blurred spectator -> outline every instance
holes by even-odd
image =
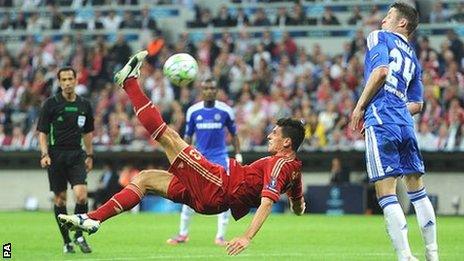
[[[324,6],[324,12],[321,18],[321,24],[324,25],[339,25],[340,23],[338,19],[333,13],[330,7],[326,6],[325,8]]]
[[[243,9],[244,8],[238,8],[237,11],[237,15],[232,20],[233,25],[232,26],[242,27],[247,26],[250,24],[248,16],[245,13]]]
[[[156,21],[150,16],[150,10],[146,7],[144,7],[141,11],[140,20],[139,22],[141,26],[141,29],[144,29],[156,31],[158,30]]]
[[[234,23],[232,18],[228,12],[228,10],[226,6],[221,6],[219,10],[218,15],[213,19],[213,23],[215,27],[229,27],[234,25]]]
[[[104,28],[104,22],[103,24],[104,19],[103,19],[100,11],[95,11],[94,16],[88,20],[88,22],[87,26],[89,30],[102,29]]]
[[[4,15],[2,18],[1,22],[0,23],[0,29],[3,30],[11,30],[13,29],[13,25],[9,15]]]
[[[341,159],[338,157],[332,158],[331,169],[330,185],[337,185],[337,186],[345,184],[350,183],[350,172],[348,168],[343,165]]]
[[[22,149],[24,145],[25,137],[20,126],[14,126],[12,133],[11,140],[9,144],[10,149],[14,150],[18,150]]]
[[[117,37],[116,43],[113,46],[110,51],[110,59],[115,63],[114,66],[114,70],[117,70],[123,66],[132,53],[131,47],[129,46],[124,37],[124,35],[120,34]]]
[[[449,17],[449,11],[447,10],[443,7],[443,3],[441,1],[437,1],[434,5],[432,10],[430,13],[429,22],[432,23],[443,23],[447,21]]]
[[[352,14],[351,15],[348,19],[347,23],[350,25],[361,25],[363,20],[363,15],[362,17],[361,12],[359,6],[354,6],[352,10]]]
[[[118,0],[118,4],[123,5],[138,5],[138,0]]]
[[[199,16],[195,22],[195,27],[204,27],[213,26],[214,24],[210,9],[199,9],[200,13]]]
[[[378,6],[375,5],[371,10],[371,11],[367,17],[365,17],[365,21],[364,24],[369,28],[366,28],[367,31],[371,31],[376,30],[380,28],[382,19],[383,19],[383,15],[379,10]]]
[[[448,143],[447,145],[449,135],[448,131],[448,127],[446,123],[442,123],[439,128],[438,131],[438,136],[436,141],[436,145],[437,150],[442,151],[448,150]]]
[[[311,113],[307,118],[305,128],[305,139],[308,140],[309,144],[312,148],[319,149],[326,147],[327,143],[326,129],[324,125],[318,121],[318,115],[314,113]]]
[[[0,0],[0,7],[12,7],[13,5],[13,0]]]
[[[293,6],[293,10],[292,15],[290,20],[290,24],[293,25],[305,25],[307,21],[306,16],[301,5],[300,4],[296,4]]]
[[[274,50],[276,45],[273,39],[270,31],[269,30],[265,30],[263,33],[262,42],[264,45],[264,49],[270,53],[273,54],[273,50]]]
[[[23,0],[22,3],[21,9],[24,10],[32,10],[38,7],[42,1],[40,0]]]
[[[29,32],[33,32],[36,33],[41,31],[45,29],[45,25],[43,19],[41,19],[38,13],[32,13],[28,19],[27,22],[26,30]]]
[[[21,11],[19,11],[16,15],[16,17],[14,21],[13,22],[13,28],[16,29],[26,29],[28,25],[28,24],[25,17],[23,12]]]
[[[232,97],[237,97],[245,82],[251,80],[252,72],[252,68],[240,57],[236,57],[234,63],[234,64],[230,70],[230,85],[229,90]]]
[[[416,134],[419,148],[424,151],[436,151],[438,150],[437,145],[437,141],[438,143],[437,137],[431,132],[429,128],[429,123],[425,122],[420,123],[420,124],[418,133]]]
[[[258,8],[258,9],[255,14],[254,23],[253,21],[253,26],[270,26],[271,24],[264,11],[262,8]]]
[[[107,16],[105,16],[101,19],[104,29],[112,31],[117,31],[118,27],[119,28],[121,23],[123,19],[118,15],[116,13],[114,10],[110,10]]]
[[[52,5],[51,7],[50,5],[51,16],[51,20],[50,29],[56,30],[61,29],[63,23],[65,19],[63,14],[60,12],[56,6]]]
[[[119,28],[124,29],[131,29],[140,28],[141,26],[141,24],[137,21],[135,20],[134,16],[131,11],[127,11],[124,13],[124,17],[119,26]]]
[[[285,7],[279,7],[278,9],[278,13],[275,21],[274,24],[275,25],[282,27],[289,25],[292,23],[291,19],[287,12],[287,8]]]
[[[464,45],[461,39],[459,38],[454,30],[449,30],[447,34],[448,45],[454,56],[454,60],[459,64],[462,64],[462,60],[464,57]]]
[[[455,12],[451,15],[449,19],[451,22],[458,23],[464,23],[464,2],[460,2],[457,7]]]

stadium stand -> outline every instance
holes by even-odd
[[[377,27],[390,1],[367,2],[363,1],[303,1],[299,4],[276,1],[219,1],[213,6],[202,5],[204,1],[154,1],[162,5],[147,5],[149,1],[77,1],[25,1],[0,1],[0,142],[2,150],[37,150],[35,126],[41,102],[57,90],[55,74],[58,67],[69,64],[78,69],[79,93],[91,99],[95,112],[95,150],[131,150],[146,149],[148,144],[155,146],[138,122],[125,96],[120,93],[112,81],[113,72],[121,67],[131,53],[142,48],[148,48],[151,54],[140,80],[148,93],[163,111],[165,119],[177,130],[183,129],[186,108],[198,99],[198,85],[182,89],[172,86],[162,75],[161,68],[164,60],[173,52],[186,52],[193,54],[198,60],[202,77],[215,76],[222,87],[220,99],[232,105],[236,111],[238,128],[243,150],[254,151],[262,150],[273,118],[292,116],[303,119],[306,124],[306,140],[302,148],[307,151],[363,150],[364,139],[347,128],[350,113],[363,86],[363,57],[366,34]],[[420,18],[429,24],[421,25],[414,42],[424,70],[425,109],[417,119],[417,132],[421,150],[464,151],[464,62],[463,31],[464,4],[457,1],[444,1],[434,5],[429,1],[420,1],[419,10],[430,8],[431,13]]]

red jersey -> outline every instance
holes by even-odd
[[[258,160],[249,165],[242,166],[232,159],[230,161],[230,169],[229,184],[227,193],[229,198],[228,202],[234,219],[237,220],[244,216],[248,213],[250,208],[257,207],[260,205],[262,197],[266,197],[276,202],[279,200],[280,194],[286,193],[291,198],[295,199],[303,197],[302,186],[301,168],[302,164],[300,160],[277,156],[270,156]]]

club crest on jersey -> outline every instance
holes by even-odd
[[[221,120],[221,115],[218,113],[217,112],[214,116],[214,120],[218,121]]]
[[[82,115],[79,115],[77,119],[77,123],[80,128],[81,128],[85,125],[86,117]]]

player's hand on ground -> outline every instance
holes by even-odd
[[[363,129],[362,128],[361,124],[364,116],[365,110],[358,107],[356,107],[353,112],[351,117],[351,121],[350,126],[351,127],[353,131],[359,130]]]
[[[92,170],[93,168],[93,159],[91,157],[87,157],[85,160],[86,170],[88,172]]]
[[[235,238],[230,241],[226,243],[226,250],[228,253],[228,255],[236,255],[240,253],[247,248],[251,240],[245,237],[237,237],[239,238]]]
[[[49,156],[47,155],[43,157],[42,157],[40,161],[41,166],[42,168],[46,168],[51,165],[51,160]]]

